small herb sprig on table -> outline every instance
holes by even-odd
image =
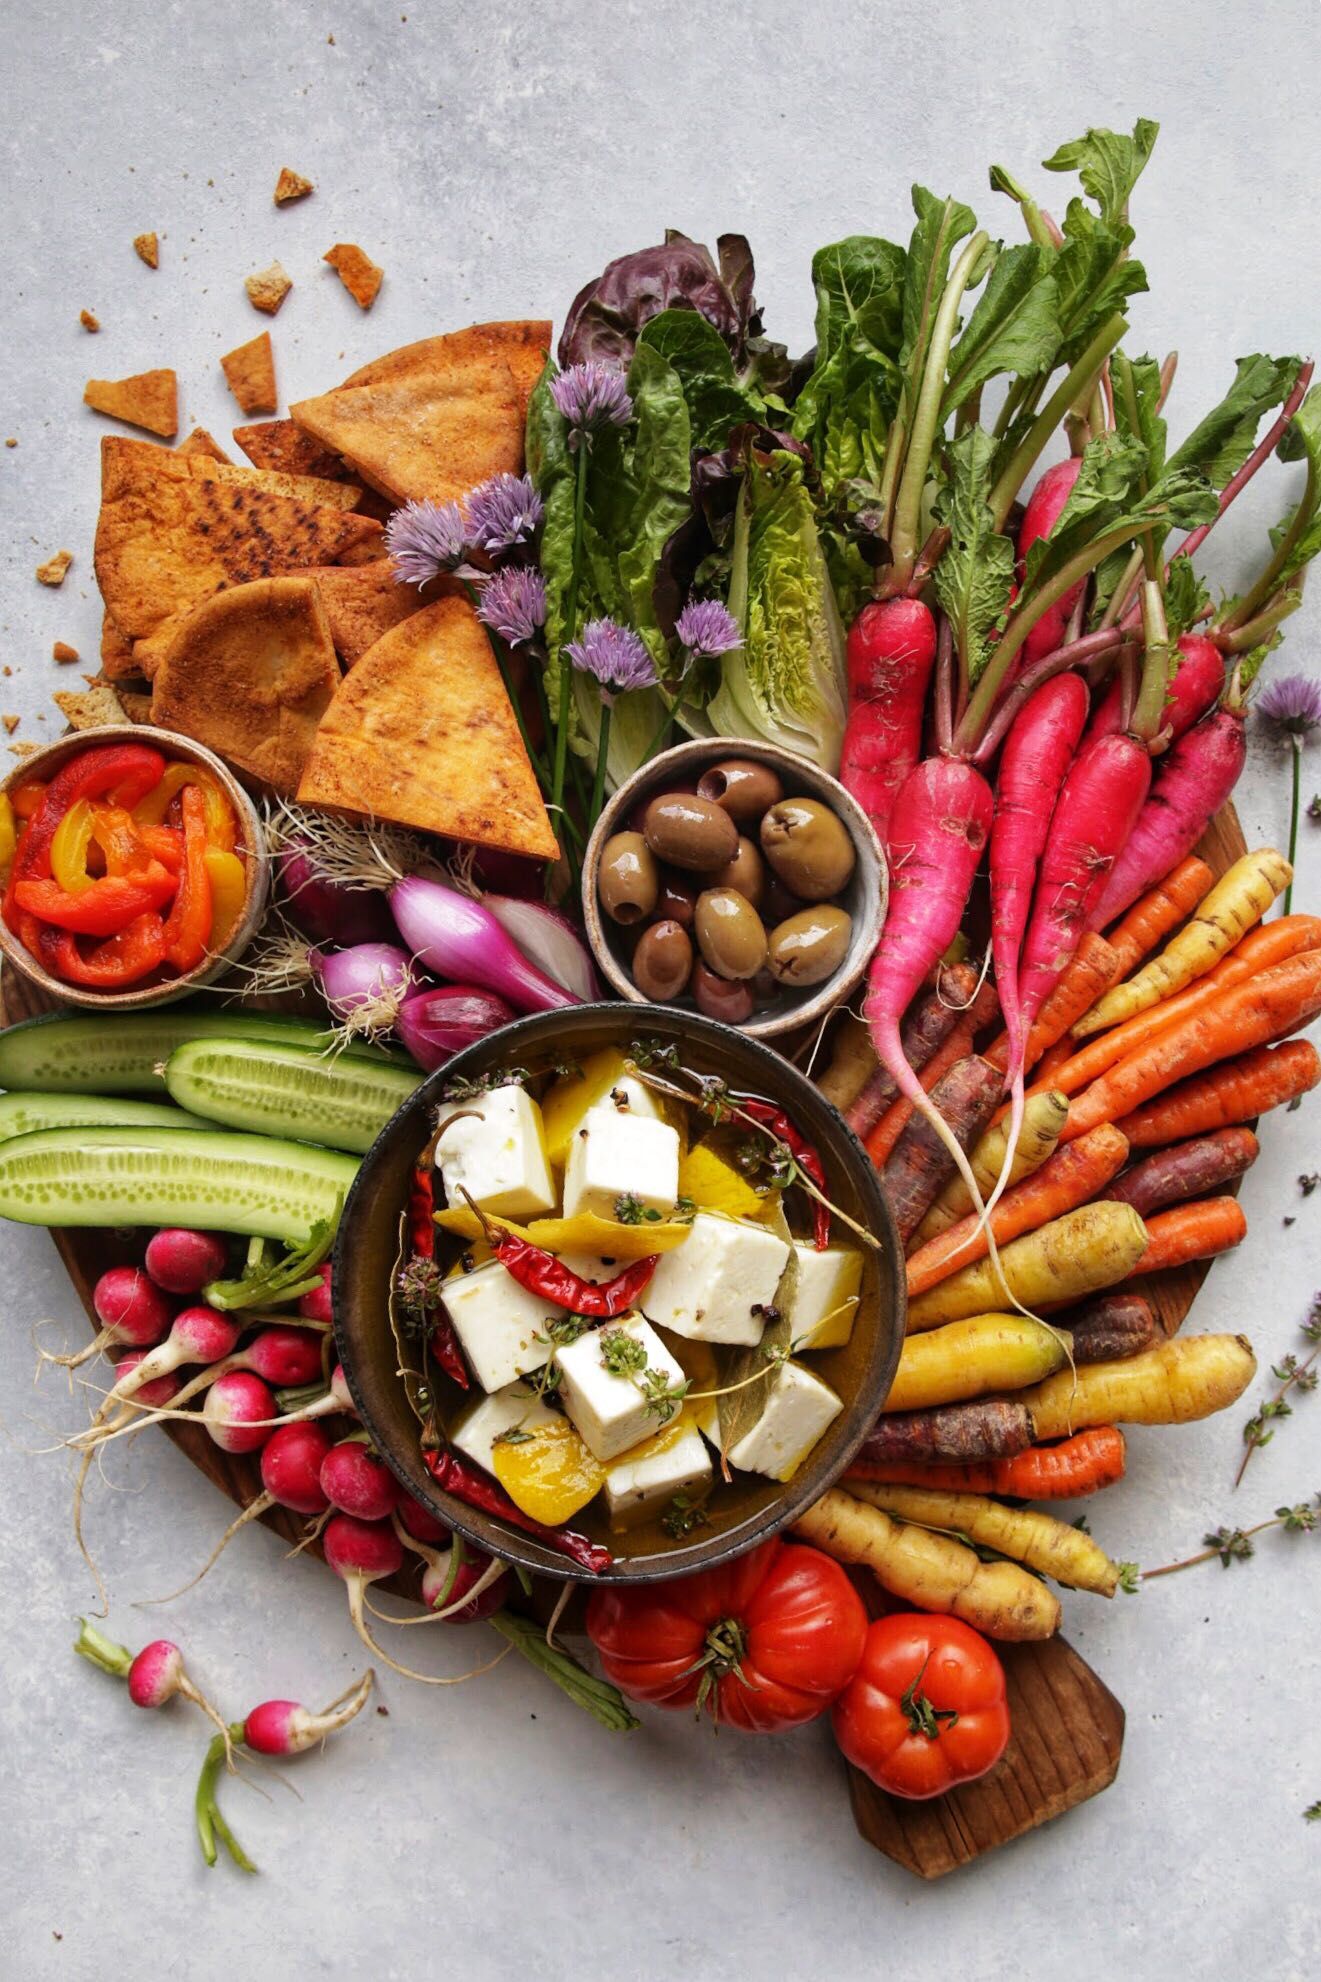
[[[1273,1515],[1246,1528],[1221,1526],[1205,1535],[1203,1549],[1186,1558],[1154,1569],[1142,1571],[1142,1581],[1150,1580],[1217,1559],[1223,1568],[1229,1568],[1233,1563],[1248,1560],[1256,1553],[1253,1537],[1276,1527],[1290,1533],[1312,1533],[1321,1522],[1321,1493],[1312,1500],[1278,1508]]]
[[[1292,1407],[1287,1400],[1290,1391],[1305,1392],[1316,1389],[1320,1372],[1315,1366],[1321,1353],[1321,1293],[1313,1297],[1308,1317],[1302,1325],[1302,1335],[1315,1346],[1301,1361],[1292,1353],[1285,1356],[1279,1365],[1272,1366],[1272,1374],[1277,1378],[1278,1388],[1245,1423],[1243,1430],[1245,1450],[1234,1480],[1235,1489],[1240,1483],[1254,1452],[1273,1438],[1278,1421],[1292,1415]]]

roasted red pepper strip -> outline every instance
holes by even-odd
[[[497,1229],[492,1242],[494,1254],[520,1286],[558,1306],[588,1318],[615,1318],[632,1307],[651,1280],[659,1261],[659,1255],[650,1255],[636,1261],[608,1282],[594,1283],[583,1278],[564,1265],[557,1256],[513,1234]]]
[[[184,845],[183,865],[176,881],[177,892],[165,926],[167,960],[181,972],[191,971],[202,961],[212,931],[213,915],[210,879],[206,867],[206,817],[204,797],[196,785],[185,785],[181,793]]]
[[[159,863],[151,860],[141,872],[103,876],[78,893],[68,892],[52,879],[20,879],[13,892],[19,909],[63,930],[101,937],[116,936],[141,915],[160,908],[176,892],[176,879]]]
[[[124,930],[95,946],[86,956],[80,951],[72,933],[37,924],[40,934],[38,955],[48,971],[69,983],[96,989],[123,990],[160,968],[165,959],[164,923],[158,912],[149,911],[136,918]]]
[[[433,1260],[435,1254],[434,1191],[431,1173],[425,1165],[419,1164],[414,1168],[408,1203],[408,1228],[411,1247],[414,1255]],[[431,1352],[444,1372],[465,1391],[469,1388],[471,1380],[453,1324],[444,1309],[431,1310],[432,1327],[429,1344]]]
[[[129,809],[160,781],[166,766],[161,752],[139,744],[93,746],[69,759],[49,782],[33,814],[15,859],[15,870],[20,878],[47,878],[50,873],[50,847],[56,828],[69,807],[79,799],[100,797],[112,792],[117,803]]]
[[[805,1140],[785,1113],[771,1104],[755,1097],[736,1097],[738,1108],[767,1129],[785,1144],[798,1167],[823,1194],[826,1189],[826,1175],[823,1163],[815,1147]],[[824,1250],[828,1246],[830,1233],[830,1208],[818,1198],[812,1198],[815,1249]]]
[[[533,1535],[557,1552],[567,1556],[592,1574],[598,1574],[612,1566],[614,1559],[609,1550],[576,1531],[548,1526],[524,1514],[504,1492],[483,1473],[450,1450],[424,1452],[424,1459],[439,1487],[467,1505],[492,1514]]]

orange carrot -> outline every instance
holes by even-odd
[[[1105,938],[1091,932],[1084,935],[1072,960],[1042,1006],[1028,1036],[1024,1065],[1031,1070],[1049,1047],[1053,1046],[1085,1011],[1120,979],[1121,971],[1117,956]],[[991,1045],[984,1056],[1002,1070],[1008,1069],[1008,1035],[1003,1033]]]
[[[1152,1148],[1250,1120],[1313,1089],[1321,1078],[1321,1058],[1310,1042],[1297,1040],[1272,1048],[1258,1048],[1177,1085],[1157,1099],[1123,1117],[1118,1125],[1134,1148]]]
[[[1006,1192],[989,1219],[997,1245],[1003,1245],[1059,1217],[1100,1193],[1126,1162],[1129,1147],[1126,1138],[1108,1123],[1103,1123],[1064,1150],[1057,1150],[1042,1167]],[[971,1213],[918,1249],[906,1263],[908,1296],[912,1299],[989,1253],[987,1228]]]
[[[876,1169],[883,1169],[914,1111],[912,1103],[901,1097],[892,1103],[867,1137],[865,1146]],[[920,1072],[919,1079],[924,1090],[929,1094],[938,1081],[956,1062],[972,1053],[973,1029],[965,1020],[955,1027]]]
[[[1081,1497],[1101,1490],[1123,1477],[1127,1452],[1123,1435],[1116,1427],[1102,1426],[1082,1431],[1057,1444],[1033,1447],[1010,1457],[980,1462],[934,1464],[897,1460],[856,1461],[845,1477],[895,1485],[912,1485],[1038,1500]]]
[[[1160,941],[1188,916],[1214,884],[1215,876],[1206,862],[1193,854],[1176,866],[1153,890],[1138,901],[1108,934],[1107,939],[1120,959],[1120,978],[1127,977],[1141,960],[1154,950]]]
[[[1154,1214],[1145,1221],[1149,1237],[1148,1248],[1134,1273],[1146,1274],[1217,1256],[1239,1244],[1247,1233],[1247,1220],[1236,1198],[1227,1196],[1193,1201]]]
[[[1313,950],[1268,969],[1222,994],[1214,1006],[1168,1027],[1108,1071],[1073,1101],[1060,1141],[1068,1142],[1103,1122],[1116,1122],[1174,1084],[1228,1058],[1284,1037],[1309,1023],[1321,1010],[1321,950]]]

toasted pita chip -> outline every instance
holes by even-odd
[[[35,568],[35,575],[38,581],[45,586],[55,588],[61,586],[73,561],[73,554],[66,549],[61,549]]]
[[[84,389],[84,403],[101,413],[170,439],[178,431],[177,376],[173,370],[168,368],[149,371],[117,381],[91,379]]]
[[[152,723],[178,730],[211,748],[232,764],[283,793],[293,794],[322,718],[330,706],[340,678],[329,627],[314,581],[306,577],[278,577],[238,586],[204,602],[182,622],[153,682]]]
[[[75,663],[81,658],[78,650],[69,643],[57,639],[53,642],[52,651],[52,657],[59,665],[67,665]]]
[[[149,688],[135,688],[118,682],[115,686],[115,693],[126,716],[134,725],[149,725],[151,721],[151,694]]]
[[[364,312],[371,308],[379,291],[383,278],[384,270],[373,263],[360,247],[351,243],[338,243],[323,256],[323,260],[335,268],[345,288]]]
[[[287,273],[278,261],[245,279],[244,287],[250,301],[257,310],[272,316],[276,315],[293,285]]]
[[[417,587],[397,583],[388,559],[359,567],[328,567],[308,574],[316,579],[338,654],[346,669],[353,666],[372,645],[393,627],[422,609],[423,603]],[[456,581],[443,580],[428,589],[429,601],[459,587]]]
[[[350,461],[364,479],[397,501],[455,499],[495,472],[519,472],[523,457],[524,404],[518,382],[504,356],[503,326],[478,326],[413,348],[424,355],[391,368],[387,360],[379,376],[291,406],[292,415],[306,432]]]
[[[145,232],[133,238],[133,246],[137,255],[149,268],[156,269],[159,265],[159,246],[158,237],[155,232]]]
[[[231,585],[315,565],[338,563],[356,550],[381,555],[381,524],[324,503],[312,504],[234,479],[243,470],[225,470],[199,456],[185,457],[115,437],[102,443],[102,504],[96,533],[95,567],[105,606],[123,634],[136,641],[153,633],[165,620]]]
[[[344,484],[355,491],[357,511],[384,519],[391,513],[389,503],[358,480],[353,471],[340,456],[321,446],[289,419],[266,421],[233,429],[233,439],[256,468]]]
[[[209,432],[201,426],[195,426],[176,451],[183,456],[199,455],[227,465],[233,465],[230,457]]]
[[[89,677],[89,687],[84,691],[56,691],[53,699],[74,729],[83,730],[100,726],[129,726],[129,720],[110,684]]]
[[[281,205],[294,202],[305,197],[314,190],[313,182],[288,167],[283,167],[279,173],[273,197],[276,204]]]
[[[278,403],[273,354],[269,332],[264,332],[222,357],[220,363],[228,385],[243,412],[250,415],[275,412]]]
[[[381,637],[344,679],[320,727],[299,786],[298,802],[375,818],[534,858],[553,859],[559,851],[484,631],[465,597],[450,596],[422,609]]]
[[[478,337],[508,365],[518,389],[524,413],[532,391],[547,361],[553,328],[550,320],[512,320],[491,322],[470,327],[468,331],[426,338],[383,355],[355,371],[344,382],[344,388],[373,384],[411,374],[428,372],[447,362],[445,348],[455,335],[468,338]]]
[[[133,642],[117,625],[107,612],[103,617],[100,644],[101,671],[109,679],[131,678],[138,672],[133,657]]]

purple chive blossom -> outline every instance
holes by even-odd
[[[603,695],[647,688],[656,685],[657,673],[653,659],[639,636],[611,619],[591,620],[584,626],[579,640],[567,643],[564,650],[575,668],[593,676],[601,686]]]
[[[742,641],[737,622],[721,602],[713,600],[691,600],[676,620],[675,632],[678,640],[691,656],[715,658],[741,647]]]
[[[529,567],[508,567],[493,574],[483,586],[476,610],[479,618],[510,646],[524,645],[533,641],[546,621],[546,587],[540,570]]]
[[[1278,732],[1282,739],[1293,739],[1296,745],[1307,741],[1321,725],[1321,681],[1299,672],[1273,681],[1256,700],[1259,715]]]
[[[550,390],[555,405],[575,434],[583,434],[607,425],[625,426],[633,417],[633,403],[627,391],[623,373],[615,367],[599,361],[592,360],[570,366],[550,382]]]
[[[409,501],[393,513],[385,530],[385,543],[397,582],[423,585],[441,574],[452,571],[463,561],[469,530],[462,510],[456,502]]]
[[[543,505],[530,478],[500,472],[469,492],[465,500],[469,543],[494,556],[530,541],[543,516]]]

